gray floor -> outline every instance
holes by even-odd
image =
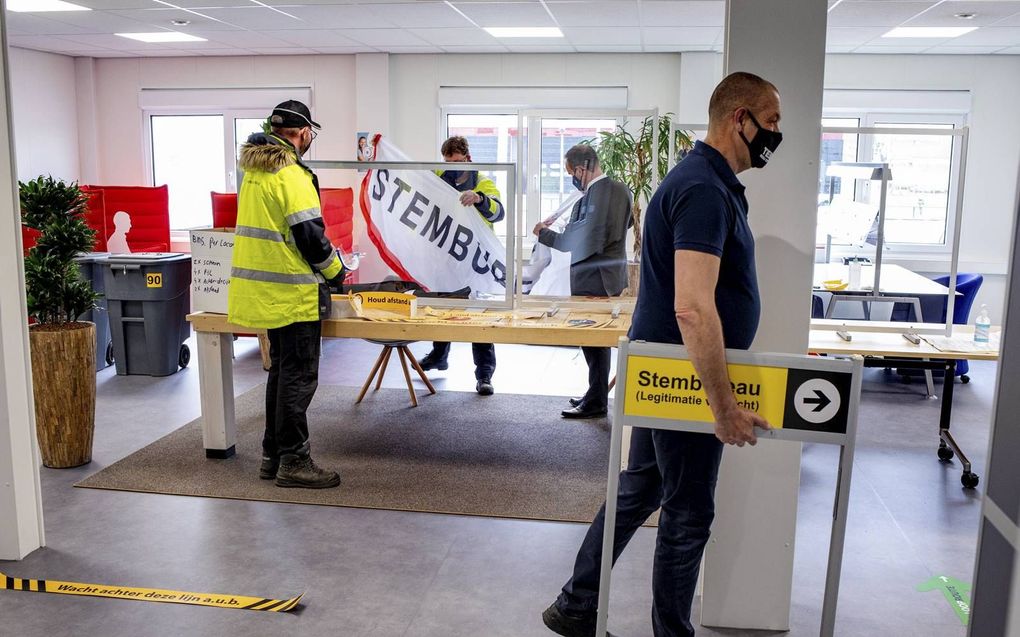
[[[549,636],[538,618],[569,572],[584,525],[219,500],[75,489],[71,484],[198,417],[198,371],[193,367],[168,378],[118,377],[110,369],[100,373],[94,462],[83,469],[42,471],[48,546],[18,563],[0,562],[0,570],[15,576],[277,597],[306,592],[307,607],[297,614],[258,613],[40,594],[0,591],[0,635],[158,635],[339,635],[383,637]],[[971,579],[981,493],[961,490],[958,463],[942,464],[935,457],[938,402],[924,399],[921,382],[903,386],[880,370],[867,370],[837,629],[837,635],[962,636],[966,631],[941,594],[915,592],[918,585],[936,574]],[[817,635],[834,481],[835,450],[810,444],[804,449],[791,636]],[[586,369],[577,349],[500,346],[495,386],[500,392],[576,395],[584,386]],[[611,629],[627,637],[650,636],[650,574],[654,529],[641,529],[614,571]],[[973,383],[956,386],[954,428],[980,474],[984,468],[995,374],[993,364],[972,365]],[[328,341],[324,347],[322,383],[359,386],[378,350],[360,341]],[[234,389],[241,394],[264,380],[256,350],[251,339],[238,342]],[[469,347],[455,344],[450,372],[433,374],[447,390],[473,390]],[[698,635],[777,634],[702,628]],[[404,382],[397,369],[391,369],[386,384],[397,388]]]

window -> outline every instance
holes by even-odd
[[[861,209],[866,206],[877,212],[879,199],[878,182],[839,176],[830,166],[835,162],[880,162],[889,164],[892,178],[888,186],[886,202],[885,243],[892,249],[919,251],[950,249],[949,240],[953,235],[956,204],[956,180],[959,168],[959,144],[954,136],[917,133],[863,134],[823,132],[821,149],[818,197],[820,226],[822,218],[841,207]],[[898,114],[863,113],[858,117],[832,117],[823,119],[822,127],[919,129],[951,131],[964,124],[960,115]],[[847,241],[833,236],[833,247],[848,245]]]
[[[261,132],[265,115],[272,107],[267,107],[265,111],[233,110],[199,113],[149,112],[150,173],[153,185],[168,185],[171,230],[179,231],[212,225],[210,192],[236,192],[237,182],[236,171],[240,148],[251,133]]]
[[[153,184],[168,184],[171,229],[176,230],[212,225],[210,192],[226,190],[225,155],[223,142],[224,134],[224,117],[220,115],[161,115],[151,117],[152,163]]]
[[[518,123],[516,114],[448,114],[446,124],[447,133],[445,138],[458,135],[467,138],[472,160],[479,163],[515,163],[517,159]],[[485,174],[494,180],[504,198],[504,206],[508,205],[505,199],[508,195],[507,172],[486,172]],[[505,220],[493,225],[497,236],[505,237],[507,225]]]

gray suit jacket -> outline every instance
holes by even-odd
[[[546,229],[541,230],[538,238],[539,242],[554,249],[571,253],[571,295],[618,296],[627,286],[626,247],[627,231],[633,225],[631,192],[627,186],[607,177],[591,185],[574,207],[568,224],[561,233]]]

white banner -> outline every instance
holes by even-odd
[[[362,183],[359,202],[368,227],[368,234],[388,266],[402,279],[415,281],[430,291],[448,292],[470,287],[472,292],[504,294],[506,281],[506,249],[474,206],[463,206],[459,200],[461,194],[431,171],[369,169]],[[408,161],[407,156],[381,136],[375,136],[375,161]]]

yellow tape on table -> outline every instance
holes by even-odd
[[[145,588],[112,586],[96,584],[47,580],[17,578],[0,573],[0,583],[4,589],[9,590],[135,600],[139,601],[193,605],[233,609],[275,612],[285,612],[294,610],[304,594],[288,599],[272,599],[255,597],[191,592]]]

